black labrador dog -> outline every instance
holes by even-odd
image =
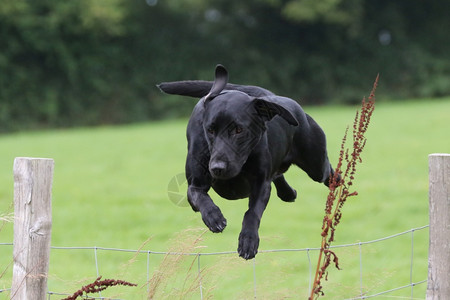
[[[188,200],[194,211],[200,211],[203,221],[212,232],[222,232],[227,224],[226,219],[207,193],[211,187],[222,197],[231,200],[249,197],[249,207],[244,216],[239,241],[238,254],[245,259],[255,258],[259,244],[258,230],[263,213],[269,200],[272,181],[276,188],[278,197],[287,202],[293,202],[297,195],[296,191],[287,183],[283,175],[293,163],[302,169],[315,181],[324,183],[328,186],[329,178],[334,172],[329,162],[327,154],[325,134],[316,122],[304,112],[300,105],[292,99],[278,96],[267,90],[259,87],[229,84],[227,70],[219,64],[216,68],[214,82],[194,80],[162,83],[157,86],[167,93],[201,98],[194,109],[187,127],[188,152],[186,163],[186,176],[188,183]]]

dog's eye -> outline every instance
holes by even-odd
[[[208,127],[207,130],[209,134],[214,134],[215,131],[214,128],[210,127]]]
[[[235,129],[235,133],[238,134],[242,133],[243,129],[242,127],[238,126],[236,126]]]

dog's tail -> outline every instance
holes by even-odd
[[[201,98],[207,95],[211,89],[213,83],[212,81],[192,80],[187,81],[165,82],[156,85],[160,90],[168,94],[180,95],[192,97]],[[271,92],[261,87],[253,86],[240,85],[228,83],[225,88],[227,90],[235,90],[243,92],[253,97],[259,97],[275,95]]]

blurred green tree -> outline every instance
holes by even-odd
[[[240,1],[174,0],[168,1],[146,0],[97,0],[55,1],[3,0],[0,11],[0,131],[39,126],[67,126],[130,122],[184,115],[188,113],[194,102],[161,95],[154,85],[161,81],[212,78],[212,71],[216,63],[225,64],[229,68],[232,82],[259,85],[306,103],[317,104],[333,102],[351,103],[360,99],[377,73],[381,74],[379,96],[388,95],[392,98],[450,95],[450,40],[446,28],[450,27],[450,18],[445,14],[450,8],[450,2],[445,0],[376,1],[362,0],[258,0]]]

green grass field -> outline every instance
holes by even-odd
[[[172,177],[183,172],[186,153],[185,128],[187,119],[135,125],[17,133],[0,135],[0,213],[12,213],[13,185],[12,167],[14,158],[19,156],[48,157],[54,159],[52,246],[106,247],[160,251],[187,251],[198,252],[235,251],[243,215],[248,201],[226,201],[212,193],[213,198],[228,220],[228,226],[222,234],[206,232],[200,216],[187,207],[176,206],[167,197],[167,186]],[[350,198],[343,209],[343,219],[338,227],[335,245],[373,240],[428,224],[428,153],[450,152],[450,98],[402,102],[378,102],[367,134],[368,140],[355,182],[359,196]],[[258,299],[307,298],[309,279],[307,252],[259,253],[255,262],[242,260],[235,254],[201,257],[203,296],[218,299],[250,299],[254,297],[253,268],[256,267],[256,292]],[[295,203],[284,203],[273,194],[262,220],[260,250],[311,248],[319,247],[322,217],[327,194],[327,187],[313,182],[299,169],[292,167],[287,174],[288,182],[298,191],[299,197]],[[371,294],[410,284],[411,238],[411,234],[362,247],[363,293]],[[105,278],[121,279],[138,283],[138,287],[113,287],[101,294],[105,297],[119,297],[125,299],[145,299],[147,294],[147,255],[99,250],[97,255],[100,274]],[[93,250],[66,250],[52,249],[48,286],[52,292],[72,293],[97,277]],[[197,264],[194,257],[172,257],[163,261],[164,255],[151,254],[149,263],[151,276],[159,266],[165,272],[155,299],[200,299],[197,285]],[[324,283],[325,299],[344,299],[358,296],[360,292],[359,246],[336,249],[342,268],[341,272],[330,266],[329,281]],[[335,165],[345,127],[352,124],[356,107],[305,107],[305,109],[322,127],[327,135],[330,158]],[[414,233],[413,282],[424,280],[427,276],[428,229]],[[10,287],[12,268],[12,246],[0,246],[0,289]],[[12,242],[12,223],[4,223],[0,233],[0,243]],[[413,288],[414,298],[421,299],[425,297],[426,283]],[[411,288],[391,293],[384,297],[411,297]],[[310,251],[312,263],[316,263],[316,252]],[[0,298],[10,298],[4,293]]]

